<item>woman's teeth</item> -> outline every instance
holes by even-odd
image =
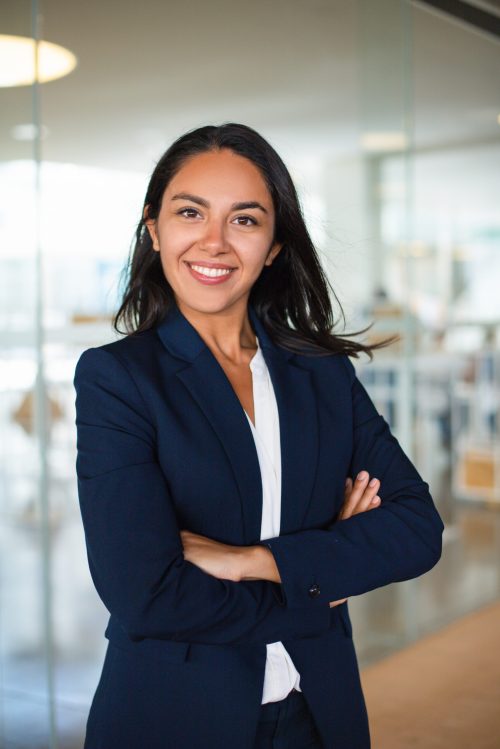
[[[191,265],[192,269],[201,274],[208,277],[216,277],[228,274],[232,272],[232,269],[222,269],[208,268],[201,266],[195,265]]]

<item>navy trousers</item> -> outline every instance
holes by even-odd
[[[292,690],[287,697],[279,701],[262,704],[254,749],[323,749],[323,745],[306,701],[301,691]]]

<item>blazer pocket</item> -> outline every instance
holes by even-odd
[[[163,660],[178,662],[183,662],[187,659],[190,643],[184,642],[165,640],[144,639],[144,640],[134,643],[139,648],[138,652],[146,653],[150,653],[156,658]]]
[[[134,653],[140,657],[143,655],[149,655],[162,660],[177,662],[183,662],[186,660],[190,644],[191,643],[166,640],[151,639],[147,639],[136,641],[129,640],[129,643],[112,641],[115,646],[128,652]]]
[[[190,646],[189,642],[161,639],[145,638],[138,640],[131,640],[126,633],[120,627],[114,626],[110,623],[106,630],[105,635],[114,646],[119,649],[136,655],[140,657],[148,654],[156,658],[172,662],[184,662],[187,658]]]

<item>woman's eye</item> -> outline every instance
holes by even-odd
[[[249,223],[240,223],[239,225],[247,226],[252,225],[256,225],[257,223],[255,219],[253,217],[249,216],[237,216],[235,220],[239,223],[240,221],[247,222],[251,222]]]
[[[185,208],[178,211],[179,216],[180,215],[185,215],[187,216],[185,217],[190,218],[196,217],[193,214],[197,215],[198,213],[197,209],[191,208]],[[191,215],[187,215],[185,214],[189,214]]]

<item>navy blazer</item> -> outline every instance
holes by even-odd
[[[347,355],[310,356],[291,353],[272,341],[251,305],[248,313],[270,372],[278,404],[282,458],[282,501],[280,535],[260,542],[262,490],[259,464],[252,433],[243,409],[225,373],[197,331],[175,305],[154,329],[82,352],[75,371],[78,489],[90,570],[97,592],[111,615],[105,634],[109,641],[101,675],[87,721],[85,749],[253,749],[262,696],[267,643],[282,640],[301,676],[301,686],[326,748],[367,749],[371,744],[347,604],[330,608],[328,603],[423,574],[440,559],[443,524],[425,483],[374,406]],[[274,556],[283,582],[218,580],[182,557],[181,528],[233,545],[267,544]],[[380,507],[340,522],[336,518],[343,502],[345,479],[363,469],[381,480]]]

